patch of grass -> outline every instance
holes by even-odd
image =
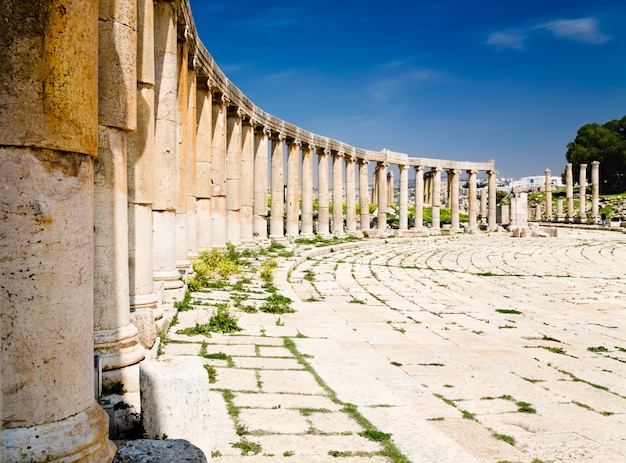
[[[207,364],[204,364],[203,366],[207,372],[209,379],[209,383],[213,384],[214,383],[216,382],[217,378],[217,373],[216,369],[212,366]]]
[[[475,415],[470,412],[466,410],[460,410],[464,419],[467,419],[477,421]]]
[[[492,435],[495,439],[501,440],[511,445],[511,446],[515,446],[515,441],[514,437],[505,434],[501,434],[493,432]]]
[[[339,457],[348,457],[352,456],[352,452],[339,451],[335,450],[330,450],[328,451],[328,455],[329,455],[336,458]]]
[[[304,271],[304,279],[311,282],[315,280],[315,274],[312,270],[308,269]]]
[[[278,317],[275,322],[275,325],[278,326],[283,326],[286,324],[280,319],[282,318]]]
[[[443,417],[436,417],[432,418],[428,418],[427,421],[443,421],[446,419]]]
[[[266,298],[266,300],[260,308],[261,311],[267,313],[281,314],[288,313],[294,313],[295,311],[290,305],[292,301],[291,299],[285,296],[278,294],[272,294]]]
[[[360,304],[362,305],[367,304],[363,300],[353,297],[352,299],[347,302],[354,304]]]
[[[181,301],[174,301],[174,308],[178,311],[186,311],[193,310],[194,308],[191,304],[191,295],[189,291],[187,291],[184,296],[183,300]]]
[[[606,347],[602,346],[598,346],[596,347],[591,347],[587,348],[587,351],[594,352],[594,353],[599,352],[609,352],[609,351]]]
[[[518,310],[514,309],[496,309],[497,314],[498,313],[505,314],[512,314],[517,315],[522,314],[522,312]]]
[[[284,457],[290,457],[295,455],[295,452],[290,450],[289,451],[285,451],[283,454]]]
[[[314,413],[330,413],[332,412],[328,409],[322,408],[300,408],[299,411],[303,416],[310,416]]]
[[[260,276],[263,281],[267,284],[273,282],[273,272],[277,266],[277,262],[272,258],[265,260],[261,265],[260,272]]]
[[[177,334],[184,334],[190,336],[199,335],[203,335],[207,337],[212,337],[211,330],[208,324],[200,324],[196,323],[194,327],[189,327],[182,329],[176,331]]]
[[[532,405],[526,402],[520,401],[515,403],[518,407],[518,412],[525,413],[534,414],[536,413],[536,409],[531,406]]]
[[[545,381],[543,380],[537,379],[533,379],[524,377],[521,378],[526,381],[534,384],[537,383]]]
[[[500,328],[498,329],[516,329],[517,327],[513,325],[503,325],[498,327]]]
[[[239,327],[237,319],[232,316],[228,307],[218,307],[216,313],[211,317],[209,321],[209,325],[210,331],[215,332],[227,333],[238,332],[243,329]]]
[[[453,400],[445,398],[443,395],[435,393],[434,396],[445,402],[447,404],[451,406],[456,408],[457,406],[455,402]]]
[[[358,433],[360,436],[372,441],[377,442],[389,441],[391,438],[391,434],[381,432],[381,431],[370,429],[366,430]]]
[[[230,445],[234,448],[240,448],[242,456],[255,455],[259,454],[263,450],[260,444],[255,442],[249,441],[243,437],[239,442]]]

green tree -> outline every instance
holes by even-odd
[[[572,164],[575,179],[581,164],[588,164],[587,175],[588,181],[590,181],[591,173],[590,165],[592,161],[600,161],[600,183],[601,193],[605,194],[616,193],[626,191],[626,116],[619,120],[613,120],[601,125],[594,123],[583,125],[578,131],[575,140],[567,145],[566,160]]]

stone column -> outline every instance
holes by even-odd
[[[451,169],[447,171],[448,175],[448,182],[450,186],[449,201],[448,201],[451,212],[451,229],[454,233],[460,231],[459,204],[459,170],[455,169]]]
[[[211,195],[212,191],[211,180],[212,173],[211,154],[212,112],[212,94],[209,88],[209,83],[204,77],[197,85],[197,108],[196,117],[197,121],[196,150],[196,197],[197,203],[196,207],[197,213],[197,244],[199,249],[205,249],[210,247],[212,242],[211,203]]]
[[[212,119],[211,172],[212,193],[211,204],[212,209],[211,213],[212,225],[211,235],[212,243],[212,247],[224,248],[226,244],[226,168],[227,126],[227,113],[228,99],[223,95],[214,90],[212,104]]]
[[[496,207],[497,197],[496,193],[497,189],[497,171],[488,171],[488,229],[491,231],[497,231],[496,211]]]
[[[423,228],[423,218],[424,196],[424,171],[423,166],[415,166],[415,181],[414,186],[415,190],[414,193],[415,208],[414,217],[414,228],[418,230]]]
[[[473,170],[467,170],[468,178],[468,231],[471,233],[477,231],[477,218],[478,212],[477,189],[477,171]]]
[[[332,180],[333,185],[332,192],[333,214],[333,234],[339,236],[344,234],[343,219],[343,163],[344,153],[333,153],[332,158],[333,177]]]
[[[363,159],[358,159],[359,177],[359,195],[360,217],[360,231],[369,231],[370,227],[369,200],[369,184],[368,180],[369,176],[368,171],[369,162]]]
[[[371,196],[370,200],[371,204],[375,204],[377,209],[378,205],[378,184],[379,178],[378,171],[379,167],[378,162],[377,164],[374,168],[373,180],[372,185]]]
[[[290,238],[296,238],[299,234],[299,215],[300,211],[299,200],[299,163],[300,151],[302,143],[298,140],[290,140],[287,144],[288,149],[287,156],[287,179],[286,216],[286,236]]]
[[[542,208],[540,203],[538,203],[536,204],[535,213],[535,221],[540,222],[542,218]]]
[[[187,125],[187,148],[188,152],[187,159],[187,176],[186,180],[187,188],[187,202],[186,206],[187,216],[187,261],[197,257],[199,253],[197,239],[197,194],[196,190],[197,166],[197,105],[197,75],[199,63],[194,56],[190,56],[190,66],[188,74],[188,84]],[[189,272],[194,272],[190,261],[188,269]]]
[[[558,198],[556,202],[557,214],[557,220],[558,222],[562,222],[564,218],[563,209],[563,200],[562,198]]]
[[[600,186],[599,171],[599,161],[592,161],[591,165],[592,165],[591,177],[592,185],[592,219],[593,223],[600,223],[599,206],[599,192]]]
[[[395,182],[394,175],[393,171],[388,171],[387,174],[387,179],[385,185],[387,189],[387,203],[390,204],[395,204]]]
[[[36,461],[110,462],[117,449],[108,439],[108,417],[94,400],[93,365],[93,337],[94,257],[93,204],[94,160],[98,150],[98,2],[34,0],[29,2],[4,2],[0,40],[3,45],[0,63],[0,140],[0,176],[3,186],[0,204],[2,219],[0,246],[0,276],[4,288],[0,295],[0,337],[2,345],[0,362],[2,463]]]
[[[377,170],[378,188],[378,230],[382,236],[387,228],[386,218],[387,214],[388,190],[386,187],[387,183],[387,170],[388,164],[385,162],[379,162]]]
[[[431,225],[432,229],[437,231],[440,230],[440,218],[441,196],[440,188],[441,188],[441,168],[432,168],[431,171],[432,176],[431,179],[431,209],[432,223]]]
[[[481,220],[486,220],[487,218],[487,209],[488,192],[483,188],[481,189],[480,202],[480,216]]]
[[[240,184],[241,174],[242,138],[242,112],[237,108],[232,106],[227,110],[226,137],[226,193],[225,197],[226,217],[226,241],[235,246],[239,246],[241,242],[240,213],[241,205],[241,188]]]
[[[176,199],[175,203],[176,213],[176,266],[180,275],[187,275],[190,271],[190,267],[188,239],[188,196],[189,150],[188,127],[189,85],[189,43],[186,30],[183,30],[178,44],[177,63],[178,67],[177,120],[177,129],[176,138],[177,142],[176,159]]]
[[[356,209],[356,193],[355,170],[356,157],[350,155],[345,157],[346,177],[346,226],[348,234],[354,234],[357,232]]]
[[[271,205],[270,228],[270,234],[269,238],[275,240],[282,240],[284,237],[284,215],[285,211],[284,182],[284,142],[286,137],[282,134],[278,133],[272,137],[271,175]]]
[[[268,155],[270,130],[263,127],[257,127],[255,130],[256,137],[255,138],[256,143],[254,161],[254,195],[253,218],[253,225],[254,237],[261,242],[267,239],[267,229],[268,225],[267,220],[268,198]]]
[[[585,223],[587,219],[586,210],[586,189],[587,185],[586,172],[587,164],[580,164],[579,187],[579,202],[580,206],[579,211],[579,220],[581,223]]]
[[[253,216],[254,198],[254,168],[255,144],[254,123],[248,119],[243,121],[242,132],[242,149],[241,172],[241,182],[240,180],[241,194],[240,225],[241,229],[241,242],[247,244],[252,244],[254,241]]]
[[[152,224],[152,205],[154,201],[154,150],[154,127],[155,123],[154,110],[154,84],[155,80],[154,63],[154,8],[152,0],[139,0],[137,4],[137,126],[136,132],[128,135],[128,157],[127,161],[128,183],[128,205],[129,281],[130,311],[145,308],[153,310],[156,319],[162,316],[162,307],[157,304],[158,300],[153,285],[153,247]]]
[[[553,219],[552,211],[553,213],[552,202],[552,192],[551,177],[551,173],[550,169],[545,169],[545,182],[546,204],[546,221],[551,222]]]
[[[137,121],[136,78],[136,2],[129,0],[112,3],[103,0],[100,5],[98,71],[98,157],[95,163],[94,194],[94,348],[96,353],[101,355],[104,382],[121,381],[128,391],[138,391],[139,367],[120,369],[136,364],[144,358],[144,347],[138,342],[138,330],[130,321],[128,232],[127,133],[135,130]]]
[[[330,234],[329,229],[329,185],[328,180],[329,168],[328,155],[330,151],[326,149],[318,149],[318,228],[317,233],[322,236],[327,236]]]
[[[156,1],[154,5],[155,103],[155,132],[154,173],[155,193],[153,207],[153,273],[154,283],[162,292],[164,300],[170,302],[174,299],[182,300],[184,293],[184,284],[179,279],[179,274],[176,265],[176,232],[177,148],[177,49],[176,4],[164,1]]]
[[[575,216],[574,208],[573,187],[573,179],[572,164],[568,163],[566,166],[566,190],[567,212],[567,222],[574,222]]]
[[[402,231],[408,230],[408,166],[404,165],[399,165],[400,184],[399,187],[399,230]]]
[[[301,235],[305,238],[313,238],[313,162],[314,146],[306,144],[302,149],[302,210],[301,214],[302,218]]]

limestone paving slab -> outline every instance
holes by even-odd
[[[246,426],[249,432],[262,431],[266,433],[289,434],[299,434],[307,432],[310,426],[309,421],[297,410],[281,409],[241,409],[239,413],[239,420],[242,425]]]
[[[298,363],[296,359],[290,358],[278,358],[256,357],[237,357],[233,359],[236,368],[258,369],[281,370],[303,370],[303,366]]]
[[[233,401],[236,406],[241,407],[283,409],[321,409],[333,411],[338,411],[343,407],[331,400],[327,396],[317,395],[289,394],[290,393],[236,393]]]
[[[323,395],[325,392],[310,373],[306,371],[276,370],[261,370],[259,374],[262,385],[262,390],[265,392],[275,393],[280,392],[292,393],[313,394]]]

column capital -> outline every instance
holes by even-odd
[[[386,161],[380,161],[376,164],[380,167],[388,168],[386,167],[388,167],[390,163],[389,162],[385,160]]]
[[[357,158],[356,162],[357,161],[360,164],[364,165],[368,165],[369,163],[369,161],[367,159],[363,158]]]
[[[601,163],[598,161],[592,161],[591,164],[593,168],[593,166],[597,166]]]
[[[422,171],[424,170],[424,166],[420,165],[415,165],[417,166],[413,166],[416,173],[417,172]]]
[[[281,141],[281,142],[286,140],[286,135],[281,132],[271,132],[270,138],[273,140]]]
[[[469,175],[477,175],[478,173],[478,171],[474,169],[469,169],[465,172]]]
[[[402,172],[404,170],[408,169],[409,166],[405,164],[398,164],[399,171]]]
[[[344,152],[338,151],[332,154],[334,158],[335,157],[344,158],[346,156]]]
[[[230,104],[230,100],[226,95],[222,93],[220,97],[221,102],[226,106],[228,106]]]
[[[451,169],[447,169],[447,171],[450,175],[450,173],[456,175],[460,173],[460,170],[456,168],[449,168]]]
[[[548,167],[546,170],[545,168],[545,173],[546,175],[551,174],[551,171]]]
[[[291,139],[287,141],[287,144],[296,146],[300,149],[303,145],[302,141],[300,139],[294,138],[296,139]]]

